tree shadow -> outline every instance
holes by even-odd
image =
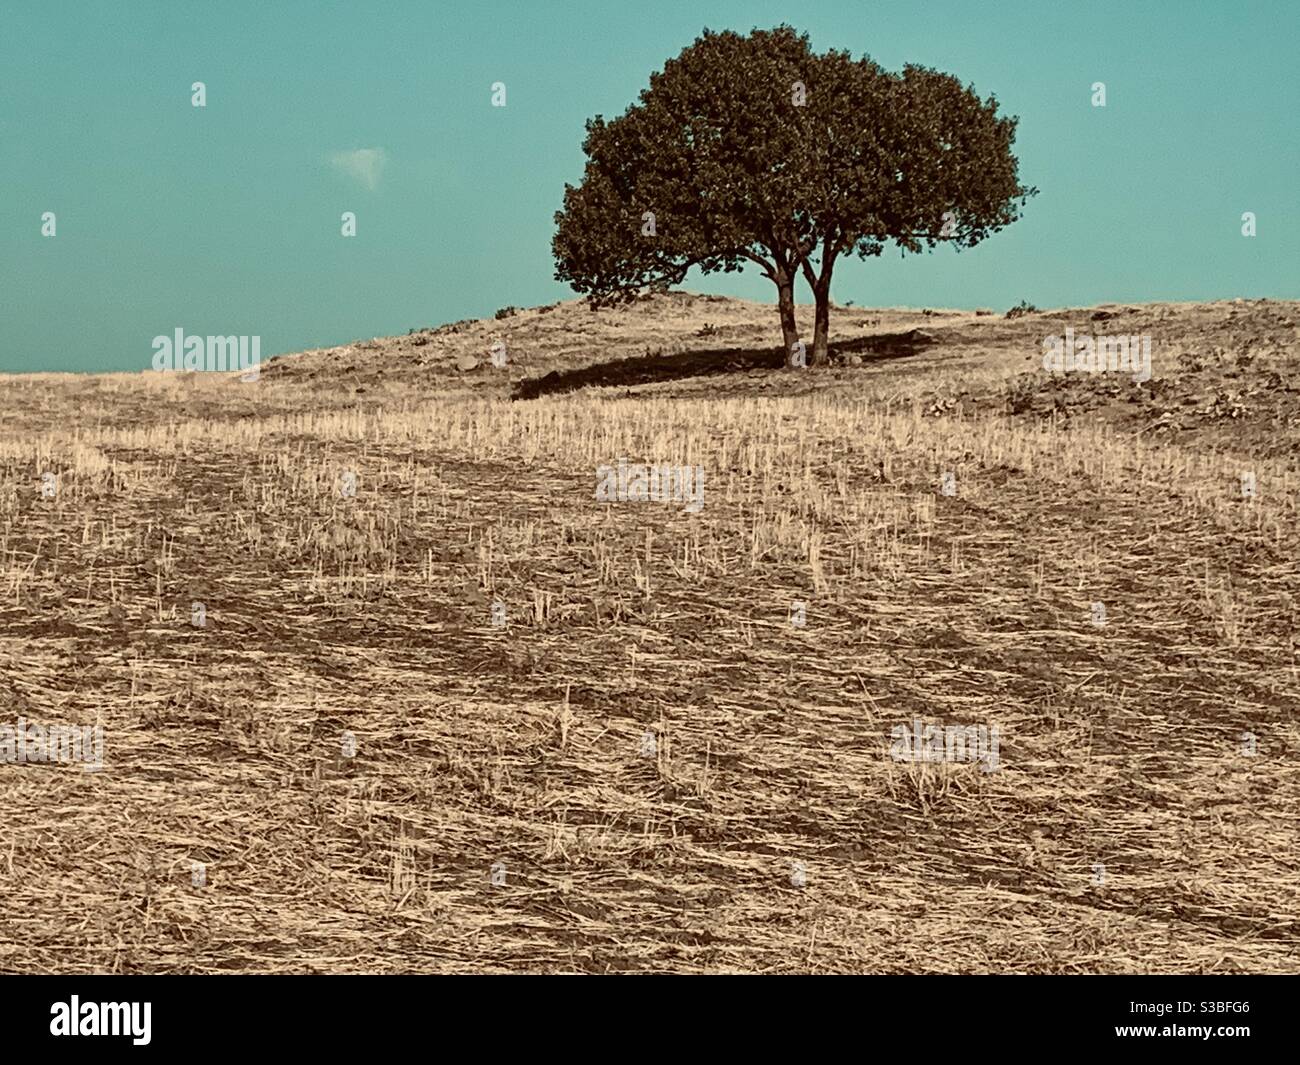
[[[919,353],[942,342],[937,335],[919,329],[913,329],[902,333],[871,334],[850,340],[839,341],[830,345],[832,357],[853,354],[861,355],[863,363],[908,357]]]
[[[783,349],[725,348],[683,352],[678,354],[636,356],[570,369],[554,370],[540,377],[522,379],[513,387],[511,399],[530,399],[592,387],[621,387],[678,380],[695,377],[778,369],[784,366]],[[864,362],[908,357],[940,342],[933,335],[914,329],[905,333],[875,334],[831,344],[832,358],[850,354],[861,354]]]

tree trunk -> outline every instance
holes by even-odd
[[[815,306],[815,314],[813,348],[811,363],[816,366],[826,365],[829,361],[828,342],[830,307],[830,284],[828,278],[814,286]]]
[[[795,312],[793,276],[781,270],[777,275],[778,305],[782,328],[785,364],[787,368],[799,365],[798,356],[800,341]]]

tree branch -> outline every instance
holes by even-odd
[[[742,250],[740,255],[760,265],[763,269],[764,274],[775,282],[776,280],[776,272],[779,265],[779,260],[775,264],[747,250]]]

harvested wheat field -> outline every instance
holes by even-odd
[[[599,313],[576,301],[273,360],[254,383],[218,373],[0,377],[0,720],[102,726],[103,765],[0,764],[0,970],[27,972],[1300,972],[1300,674],[1296,626],[1300,589],[1300,303],[1264,300],[1074,308],[1021,314],[837,308],[830,368],[782,370],[773,307],[675,292]],[[1043,372],[1041,339],[1065,329],[1151,335],[1152,378]],[[897,732],[916,723],[995,731],[994,759],[900,759]],[[619,461],[694,471],[676,499],[596,498]]]

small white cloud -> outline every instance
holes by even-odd
[[[351,150],[332,153],[330,163],[339,172],[354,179],[372,191],[376,188],[388,159],[386,151],[381,148],[360,148]]]

